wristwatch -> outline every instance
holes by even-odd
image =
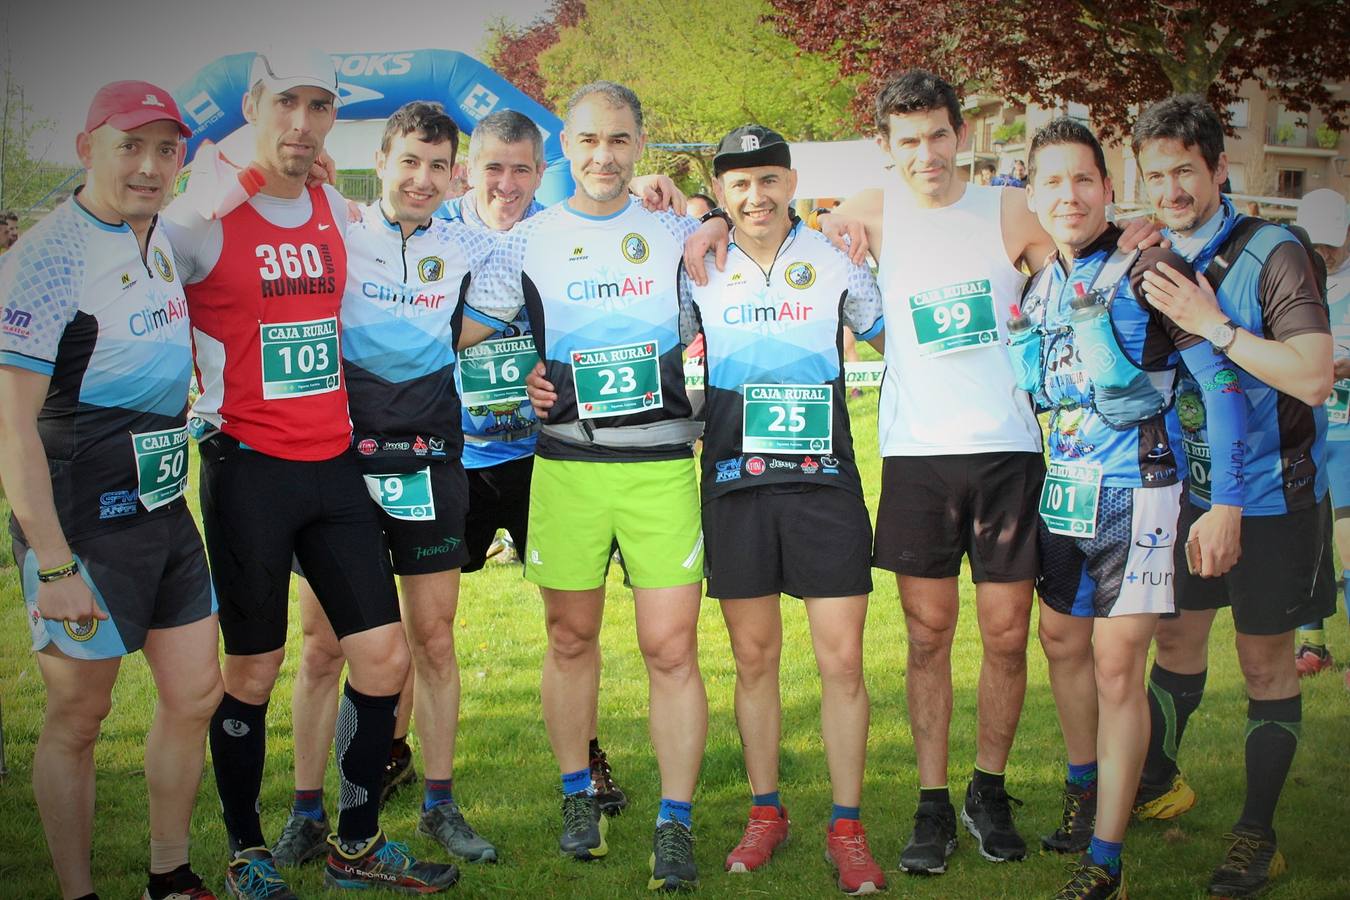
[[[1230,318],[1223,323],[1212,328],[1206,336],[1216,353],[1226,353],[1235,341],[1240,325]]]

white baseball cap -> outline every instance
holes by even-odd
[[[262,81],[268,89],[276,94],[302,86],[311,86],[326,90],[333,94],[336,103],[339,97],[336,67],[328,54],[314,49],[289,47],[285,48],[272,48],[258,52],[252,64],[250,85]]]
[[[1300,200],[1295,224],[1307,232],[1312,243],[1340,248],[1345,242],[1350,225],[1350,211],[1345,198],[1337,191],[1330,189],[1318,189],[1308,193]]]

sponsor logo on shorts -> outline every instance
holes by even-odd
[[[422,437],[418,435],[412,444],[411,448],[413,453],[418,456],[424,456],[428,453],[428,448],[426,443]]]
[[[803,473],[809,475],[813,475],[819,470],[820,466],[813,458],[808,455],[800,462],[800,468]]]
[[[222,728],[228,736],[239,738],[246,736],[250,731],[249,725],[237,719],[227,718],[222,721]]]
[[[411,444],[407,441],[384,441],[381,448],[385,452],[405,452],[411,449]]]
[[[67,621],[63,623],[64,629],[69,637],[78,642],[87,642],[95,636],[98,628],[98,620],[91,617],[90,619],[76,622]]]
[[[535,549],[530,549],[530,560],[533,565],[542,565],[542,560],[539,552]]]
[[[451,552],[459,547],[462,542],[459,538],[447,537],[439,544],[423,547],[415,547],[415,559],[419,560],[428,557],[446,554]]]
[[[128,516],[136,513],[137,508],[138,492],[134,491],[113,491],[102,494],[99,499],[100,506],[99,519],[108,519]]]
[[[1138,583],[1147,586],[1155,586],[1160,587],[1172,585],[1173,572],[1144,571],[1140,572],[1131,571],[1124,576],[1124,580],[1132,586]]]
[[[766,464],[763,458],[755,456],[745,461],[745,471],[752,476],[758,476],[763,474],[766,470]]]
[[[1148,551],[1140,562],[1146,562],[1155,550],[1161,550],[1173,547],[1173,535],[1158,527],[1152,532],[1142,535],[1139,540],[1135,541],[1135,545]]]
[[[433,455],[444,455],[445,445],[444,440],[434,437],[428,440],[429,449]]]
[[[838,467],[839,463],[837,457],[826,455],[820,458],[821,470],[823,474],[830,475],[837,475],[839,471]]]
[[[30,327],[33,315],[29,311],[12,306],[6,306],[0,313],[0,333],[25,338],[31,335]]]
[[[740,458],[731,458],[729,459],[718,460],[715,464],[716,472],[715,483],[721,483],[741,479],[741,468],[742,464]]]
[[[357,446],[358,453],[364,456],[370,456],[377,452],[379,445],[377,441],[373,439],[368,438],[360,441]]]
[[[775,459],[771,459],[767,465],[771,469],[794,470],[798,468],[798,464],[789,460]]]

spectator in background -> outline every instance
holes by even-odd
[[[1001,166],[1001,171],[988,183],[993,186],[1009,186],[1021,188],[1026,188],[1026,169],[1025,164],[1021,159],[1004,160]]]
[[[992,161],[986,160],[980,160],[974,165],[973,179],[974,183],[979,185],[986,186],[990,185],[995,175],[996,167]]]
[[[687,214],[696,218],[702,219],[710,210],[716,207],[716,202],[708,196],[699,192],[688,199]]]
[[[11,211],[4,211],[0,216],[0,252],[6,251],[16,243],[19,233],[19,218],[17,214]]]

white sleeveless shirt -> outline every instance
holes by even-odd
[[[1041,452],[1041,432],[1028,395],[1016,387],[1006,344],[1009,306],[1018,303],[1026,277],[1009,262],[1001,227],[1001,188],[967,185],[959,201],[938,209],[919,208],[911,201],[908,188],[899,182],[886,185],[883,215],[884,248],[878,276],[884,299],[886,370],[881,390],[879,417],[879,443],[881,456],[951,455],[1011,451]]]

